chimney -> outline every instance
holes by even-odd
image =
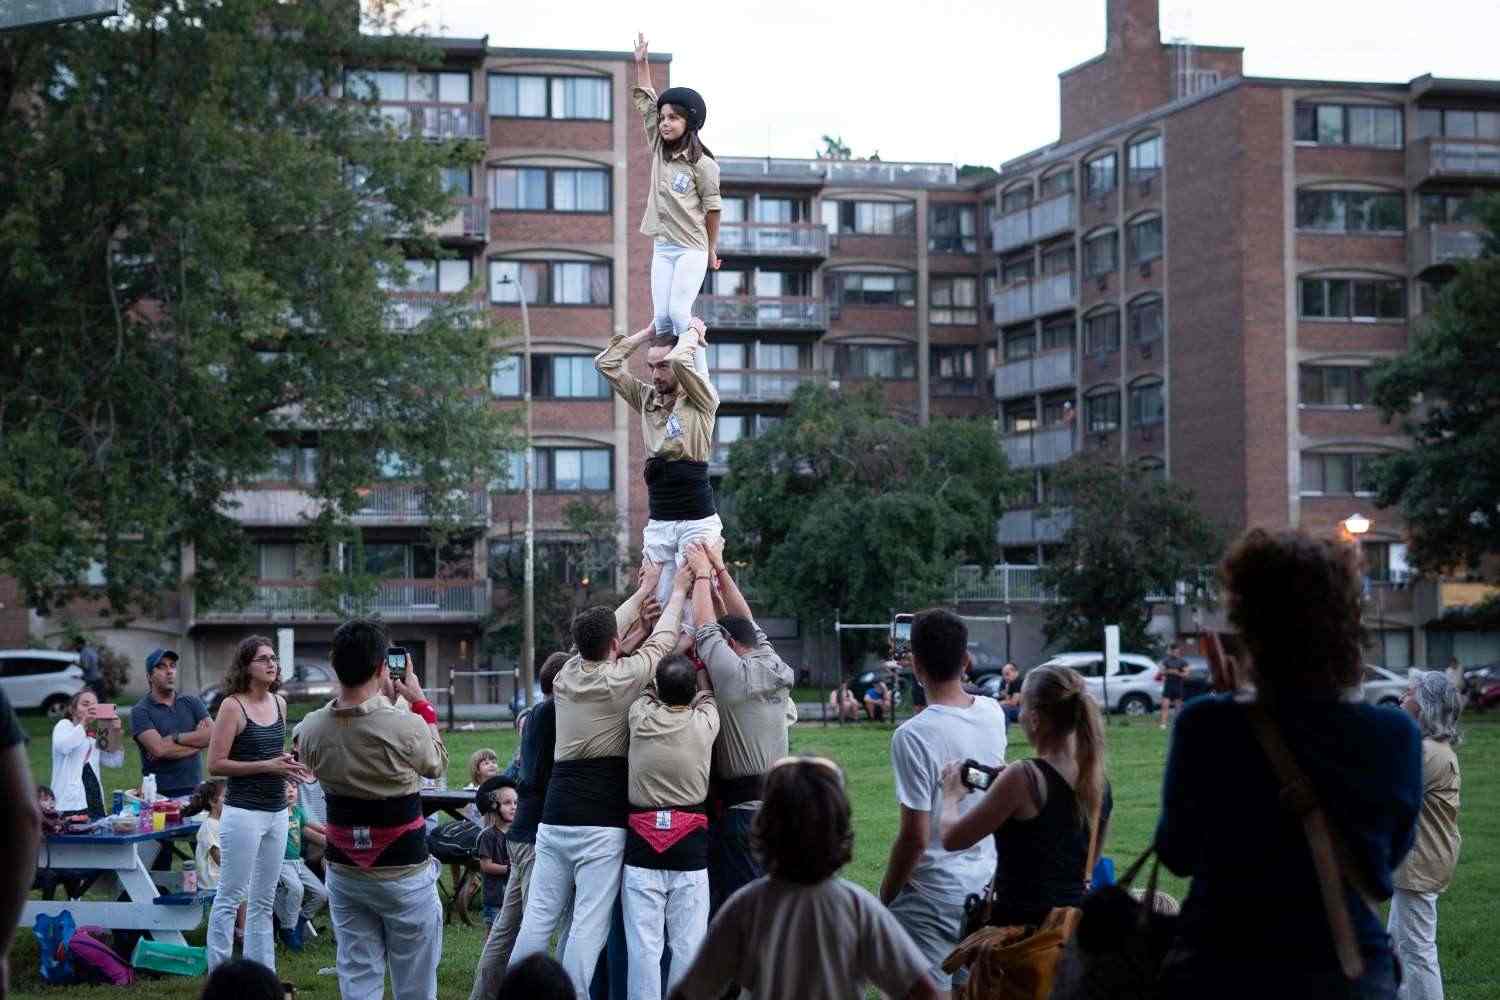
[[[1159,0],[1107,0],[1107,50],[1113,52],[1130,49],[1155,48],[1161,45]]]

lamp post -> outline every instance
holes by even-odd
[[[1386,645],[1383,628],[1383,596],[1379,583],[1367,571],[1364,575],[1368,587],[1373,591],[1376,598],[1376,630],[1380,646],[1381,666],[1386,667]],[[1361,542],[1363,536],[1373,528],[1372,520],[1357,512],[1340,522],[1341,528],[1356,543]]]
[[[535,651],[534,588],[534,541],[535,531],[533,453],[533,423],[531,377],[531,335],[524,286],[507,275],[501,279],[501,285],[515,285],[521,310],[523,345],[520,379],[525,417],[525,436],[523,457],[525,506],[523,589],[523,631],[520,664],[520,682],[522,686],[522,703],[528,708],[532,707]]]

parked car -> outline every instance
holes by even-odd
[[[1109,711],[1135,716],[1145,715],[1157,710],[1162,696],[1163,682],[1155,678],[1160,667],[1155,660],[1142,654],[1120,653],[1116,672],[1105,678],[1105,661],[1103,652],[1068,652],[1053,656],[1041,665],[1071,668],[1082,675],[1091,697]]]
[[[338,686],[336,676],[329,664],[312,661],[298,661],[293,666],[290,678],[284,672],[279,692],[289,703],[323,703],[337,696]],[[202,689],[201,697],[209,712],[216,715],[219,707],[225,697],[220,683]]]
[[[1361,685],[1362,697],[1369,704],[1388,706],[1399,706],[1408,689],[1409,682],[1406,676],[1390,669],[1366,664]]]
[[[51,721],[62,717],[70,700],[84,685],[78,653],[38,649],[0,650],[0,685],[14,709],[41,709]]]

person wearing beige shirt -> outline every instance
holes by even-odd
[[[421,689],[409,656],[403,677],[393,682],[387,663],[388,640],[384,629],[373,621],[355,620],[340,625],[333,637],[331,661],[339,682],[339,697],[307,716],[298,728],[298,749],[303,762],[322,786],[327,808],[325,859],[330,912],[335,932],[338,978],[342,1000],[383,1000],[388,968],[394,997],[435,1000],[443,934],[443,916],[436,875],[427,851],[421,792],[423,778],[437,778],[448,771],[448,754],[435,724],[436,714]],[[398,695],[410,708],[397,707]]]
[[[673,593],[651,633],[633,655],[622,655],[620,636],[656,587],[661,565],[647,563],[636,592],[618,611],[596,605],[574,617],[570,631],[578,652],[561,668],[553,682],[556,723],[554,763],[536,839],[535,859],[527,905],[509,962],[511,969],[533,954],[544,951],[571,898],[572,922],[563,963],[579,995],[585,994],[608,933],[612,909],[620,890],[629,809],[628,712],[653,678],[657,663],[675,647],[691,573],[685,570],[675,575]]]
[[[707,930],[710,898],[707,871],[707,802],[711,754],[721,725],[719,711],[705,671],[684,655],[666,656],[656,667],[654,690],[648,688],[629,709],[629,812],[622,891],[628,958],[628,997],[661,998],[661,958],[665,944],[670,946],[672,954],[668,988],[681,979]],[[709,577],[695,574],[695,590]]]
[[[1460,741],[1457,726],[1461,703],[1459,693],[1443,671],[1412,671],[1402,706],[1417,722],[1423,737],[1423,800],[1415,844],[1393,877],[1394,888],[1387,928],[1404,975],[1398,991],[1399,1000],[1442,1000],[1443,989],[1436,942],[1437,897],[1449,887],[1457,863],[1461,840],[1457,819],[1460,802],[1460,774],[1454,747]]]

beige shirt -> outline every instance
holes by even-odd
[[[629,740],[627,712],[653,678],[656,664],[675,647],[681,619],[681,605],[679,601],[675,610],[670,604],[658,620],[656,628],[634,654],[611,661],[593,662],[576,655],[566,663],[554,680],[553,688],[556,707],[555,761],[626,756]],[[618,622],[628,602],[616,614]]]
[[[633,100],[642,117],[651,160],[651,174],[641,232],[679,246],[705,251],[709,249],[706,221],[707,212],[721,211],[720,170],[717,160],[707,155],[701,156],[696,164],[689,163],[684,150],[674,154],[669,161],[663,159],[657,104],[658,96],[654,90],[637,87],[632,90]]]
[[[352,708],[338,708],[334,702],[309,714],[298,727],[301,759],[313,771],[326,793],[370,800],[391,799],[420,793],[423,778],[437,778],[447,772],[448,756],[444,743],[422,719],[407,709],[400,708],[380,694]],[[424,869],[425,865],[364,869],[333,863],[341,875],[378,880],[400,878]]]
[[[1457,864],[1461,841],[1457,818],[1460,802],[1460,775],[1455,752],[1449,743],[1423,738],[1423,773],[1424,795],[1414,846],[1392,878],[1395,888],[1416,892],[1441,893],[1448,887]]]
[[[643,440],[649,457],[707,462],[711,456],[714,421],[719,404],[718,393],[705,373],[696,363],[697,353],[704,349],[698,331],[690,328],[679,336],[677,345],[667,356],[678,384],[677,395],[665,398],[650,384],[628,374],[625,364],[639,345],[624,346],[625,337],[616,335],[595,359],[596,368],[626,402],[641,415]]]
[[[629,708],[629,800],[632,808],[659,808],[693,806],[704,803],[708,795],[710,762],[713,745],[720,729],[720,714],[712,691],[700,691],[688,706],[669,706],[660,701],[654,691],[649,689]]]
[[[733,982],[755,999],[858,1000],[865,995],[865,983],[871,983],[889,997],[905,997],[931,964],[893,915],[870,892],[837,876],[811,886],[765,877],[755,880],[729,898],[714,918],[704,940],[678,988],[687,1000],[717,1000]]]
[[[736,778],[764,774],[774,762],[788,754],[788,727],[797,720],[796,706],[789,696],[795,679],[792,669],[777,655],[763,631],[756,627],[756,646],[743,658],[734,653],[721,626],[711,622],[696,629],[696,651],[705,664],[722,713],[722,724],[714,755],[714,774],[720,778]]]

